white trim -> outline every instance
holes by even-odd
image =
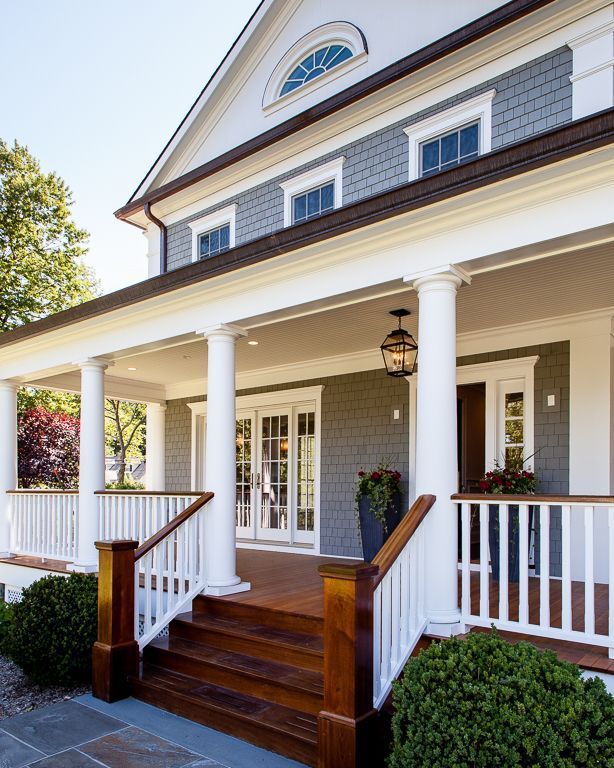
[[[577,74],[569,76],[570,81],[572,84],[602,71],[602,70],[611,69],[614,65],[614,58],[611,58],[586,70]]]
[[[292,225],[292,197],[334,180],[334,209],[342,207],[342,170],[346,159],[343,155],[333,160],[280,183],[280,186],[284,192],[284,227]]]
[[[479,141],[478,154],[482,155],[491,151],[492,141],[492,102],[496,93],[495,88],[427,118],[404,129],[404,133],[409,137],[409,181],[420,178],[420,147],[422,143],[458,128],[479,119]]]
[[[367,50],[364,37],[358,28],[349,22],[339,21],[322,25],[305,35],[290,48],[275,67],[268,81],[263,95],[262,104],[263,110],[269,114],[316,90],[337,77],[367,61]],[[309,82],[282,96],[279,95],[289,75],[301,61],[324,45],[340,44],[352,51],[352,57],[341,63]]]
[[[203,216],[187,224],[192,232],[192,261],[195,262],[199,260],[199,251],[198,242],[200,235],[228,224],[230,230],[229,239],[229,248],[235,247],[236,214],[237,208],[237,204],[232,204],[221,209]]]

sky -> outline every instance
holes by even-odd
[[[75,222],[90,232],[89,251],[85,261],[95,270],[104,294],[147,278],[146,240],[137,228],[114,218],[113,212],[129,198],[257,6],[258,0],[41,0],[0,0],[0,137],[12,144],[15,139],[28,147],[46,171],[55,171],[67,182],[73,193]]]

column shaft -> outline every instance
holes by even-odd
[[[11,538],[10,520],[11,506],[11,496],[6,492],[17,489],[17,384],[10,381],[0,381],[0,556],[8,556],[10,552]]]
[[[146,433],[146,489],[152,491],[165,491],[165,421],[166,405],[154,403],[147,403]]]

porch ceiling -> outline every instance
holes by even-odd
[[[457,328],[460,335],[489,329],[583,312],[614,307],[614,243],[610,242],[589,248],[474,274],[472,285],[459,291]],[[241,374],[305,362],[378,351],[379,345],[394,323],[387,313],[400,306],[411,310],[412,314],[403,325],[417,336],[417,297],[414,291],[396,284],[378,288],[379,296],[352,295],[346,297],[346,303],[332,308],[312,307],[297,307],[295,316],[288,319],[252,318],[237,322],[249,329],[249,336],[237,342],[237,371]],[[168,342],[158,348],[143,350],[126,350],[115,355],[114,367],[108,372],[114,379],[130,382],[132,389],[138,381],[163,387],[206,378],[206,342],[199,338],[183,339]],[[58,379],[46,379],[39,382],[57,386]],[[249,345],[248,341],[258,341],[258,346]],[[297,378],[302,377],[297,364]]]

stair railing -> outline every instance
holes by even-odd
[[[187,609],[195,596],[206,587],[206,564],[204,558],[204,549],[201,545],[204,507],[213,497],[213,493],[207,491],[180,514],[170,521],[140,546],[138,541],[100,541],[95,543],[99,553],[98,615],[98,637],[93,649],[92,687],[94,696],[110,702],[129,696],[128,677],[138,673],[139,651],[165,628],[176,615]],[[141,634],[140,619],[141,610],[143,617],[143,630]]]
[[[431,494],[419,497],[371,563],[338,563],[320,566],[319,571],[324,581],[324,704],[318,718],[319,765],[339,768],[347,766],[372,766],[378,759],[377,746],[381,741],[373,731],[376,714],[385,701],[394,680],[410,656],[426,625],[422,566],[423,550],[421,525],[436,500]]]

